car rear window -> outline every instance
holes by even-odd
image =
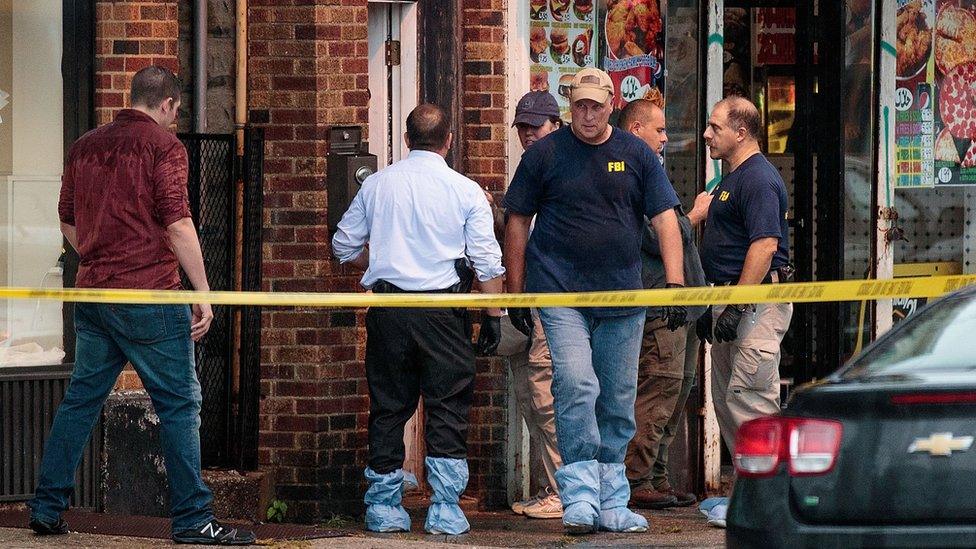
[[[969,295],[948,297],[904,321],[905,325],[901,326],[855,360],[850,367],[841,373],[841,379],[852,379],[870,377],[908,375],[925,371],[937,371],[958,372],[969,370],[976,374],[976,299]]]

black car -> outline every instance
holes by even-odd
[[[976,547],[976,307],[976,289],[965,289],[940,299],[899,324],[830,377],[796,390],[782,414],[753,420],[740,426],[733,460],[737,474],[727,514],[727,543],[729,547]]]

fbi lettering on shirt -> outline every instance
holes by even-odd
[[[608,172],[612,173],[619,172],[623,172],[626,170],[625,161],[609,161],[608,164]]]

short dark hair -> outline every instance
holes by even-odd
[[[181,93],[181,83],[172,71],[157,65],[151,65],[140,70],[133,76],[131,87],[131,104],[155,108],[167,99],[179,100]]]
[[[636,121],[644,124],[648,124],[652,113],[657,109],[664,110],[652,100],[642,99],[638,99],[628,103],[622,110],[618,119],[618,127],[624,130],[628,130],[631,125]]]
[[[417,150],[438,151],[446,146],[450,131],[450,120],[446,112],[439,106],[432,104],[421,104],[408,115],[406,122],[406,131],[410,149]]]
[[[727,119],[732,130],[736,131],[740,128],[744,128],[750,137],[757,140],[761,138],[762,127],[760,114],[756,106],[749,100],[740,96],[730,96],[720,101],[727,107]]]

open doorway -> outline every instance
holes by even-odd
[[[369,88],[369,126],[368,130],[369,152],[376,155],[380,169],[406,157],[407,149],[402,137],[405,130],[406,117],[418,104],[419,90],[417,56],[417,3],[390,2],[371,0],[368,6]]]
[[[864,0],[798,2],[777,0],[725,0],[725,30],[724,95],[737,94],[750,98],[759,108],[764,124],[763,152],[782,174],[790,196],[791,259],[796,264],[798,281],[861,279],[874,278],[873,240],[875,232],[874,180],[877,107],[874,79],[876,3]],[[831,373],[871,338],[873,322],[873,303],[835,303],[796,304],[793,321],[783,346],[784,355],[781,367],[785,395],[790,387]]]

